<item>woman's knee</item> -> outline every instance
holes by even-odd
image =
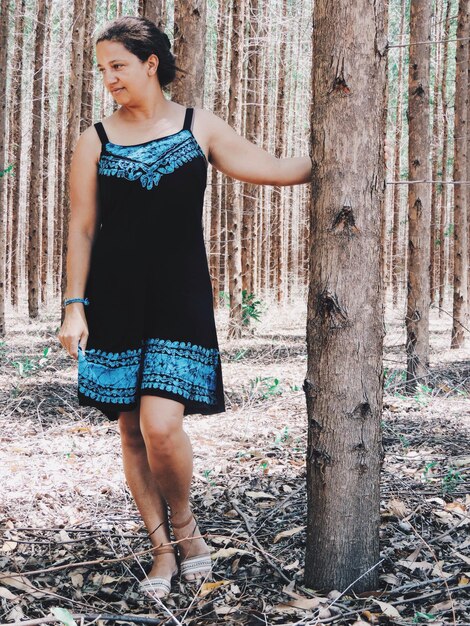
[[[118,423],[122,444],[128,447],[138,448],[145,447],[145,444],[140,426],[140,421],[139,410],[134,410],[136,411],[121,412],[118,419]]]
[[[182,432],[183,413],[184,405],[178,406],[180,403],[170,400],[166,402],[158,402],[161,400],[168,400],[157,397],[153,398],[149,396],[150,400],[141,404],[140,421],[142,434],[146,444],[147,448],[152,450],[161,454],[169,454],[173,452],[175,447]]]

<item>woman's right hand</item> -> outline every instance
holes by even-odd
[[[64,320],[58,334],[59,341],[71,357],[78,361],[78,345],[80,341],[80,347],[85,353],[86,343],[89,335],[87,322],[83,310],[76,308],[77,304],[74,303],[67,305],[67,307]],[[83,309],[83,304],[78,305]]]

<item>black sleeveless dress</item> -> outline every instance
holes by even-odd
[[[213,308],[212,288],[203,236],[202,212],[208,165],[205,155],[192,133],[193,108],[187,108],[183,129],[168,136],[129,146],[118,145],[109,141],[101,121],[95,124],[102,146],[98,169],[100,225],[93,244],[85,293],[91,304],[84,307],[89,333],[85,351],[78,347],[78,405],[98,407],[110,420],[116,420],[121,412],[136,408],[142,395],[162,396],[184,403],[184,415],[196,413],[206,415],[225,411],[223,381]]]

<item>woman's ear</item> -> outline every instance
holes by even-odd
[[[157,72],[159,61],[158,57],[154,54],[151,54],[147,61],[148,67],[148,74],[149,76],[153,75]]]

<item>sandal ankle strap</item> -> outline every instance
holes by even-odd
[[[194,516],[192,512],[191,512],[189,516],[184,522],[178,523],[178,524],[173,522],[171,516],[170,518],[172,527],[175,528],[180,528],[186,526],[192,520]]]
[[[155,548],[153,552],[158,555],[165,553],[174,553],[175,551],[173,547],[171,546],[160,546],[162,547]]]

